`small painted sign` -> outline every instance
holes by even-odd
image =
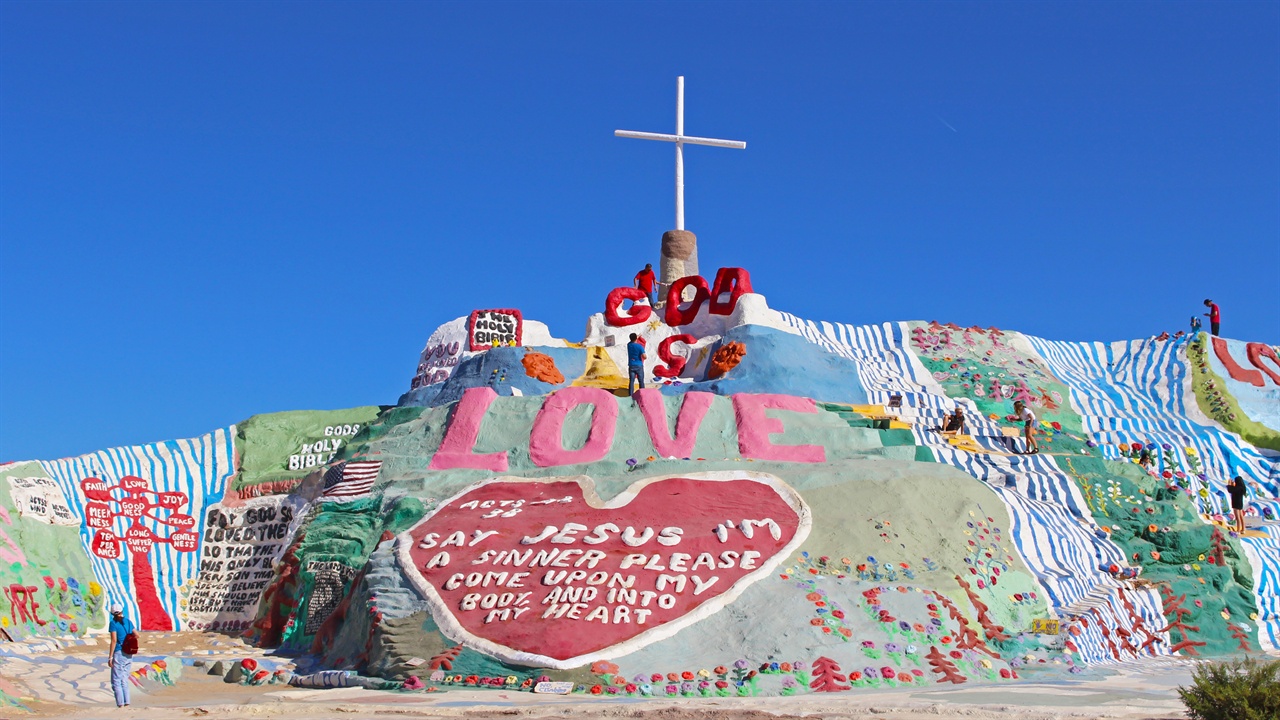
[[[476,310],[471,313],[468,323],[469,350],[474,352],[501,346],[521,346],[523,337],[523,324],[522,315],[518,309],[491,309],[489,310]]]
[[[574,682],[539,682],[534,687],[534,692],[540,694],[548,694],[567,695],[573,690]]]
[[[1032,620],[1031,631],[1034,633],[1054,635],[1058,635],[1060,631],[1060,621],[1056,619],[1039,618]]]

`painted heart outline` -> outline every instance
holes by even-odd
[[[639,480],[605,504],[598,497],[593,479],[583,476],[548,478],[496,477],[474,483],[441,504],[398,538],[397,554],[407,579],[428,602],[434,619],[445,636],[513,664],[570,669],[601,659],[616,658],[673,635],[730,604],[754,582],[767,575],[800,547],[812,528],[812,513],[797,492],[775,475],[750,472],[709,472],[659,476]]]

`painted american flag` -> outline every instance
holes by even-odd
[[[369,494],[374,484],[383,461],[345,461],[329,468],[324,475],[322,498],[328,501],[341,502],[358,499]]]

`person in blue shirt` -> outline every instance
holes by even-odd
[[[125,636],[134,631],[133,623],[123,615],[123,604],[116,603],[111,606],[111,615],[109,623],[110,645],[108,664],[111,672],[111,683],[118,708],[130,705],[129,686],[129,674],[131,670],[132,656],[124,654],[123,647]]]
[[[644,389],[644,361],[646,357],[644,344],[640,342],[636,333],[630,333],[630,341],[627,346],[628,362],[628,390],[629,396],[634,396],[635,385],[638,380],[639,389]]]

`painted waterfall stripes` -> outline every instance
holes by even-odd
[[[855,361],[870,402],[884,404],[893,393],[903,395],[902,418],[915,421],[912,430],[917,444],[929,447],[936,460],[960,469],[989,485],[1005,504],[1014,522],[1011,534],[1021,556],[1035,575],[1055,613],[1068,614],[1093,606],[1128,629],[1134,629],[1116,597],[1117,580],[1098,569],[1103,562],[1125,565],[1125,553],[1109,540],[1098,538],[1091,529],[1097,526],[1074,481],[1059,469],[1050,455],[1023,456],[983,455],[957,450],[929,428],[940,423],[941,416],[963,402],[971,434],[982,445],[993,450],[1007,450],[999,425],[978,412],[971,402],[950,399],[907,345],[908,328],[902,322],[859,327],[825,322],[814,323],[783,312],[781,317],[795,332],[831,352]],[[1128,593],[1144,624],[1153,630],[1165,626],[1159,594],[1151,590]],[[1117,660],[1105,647],[1100,629],[1092,621],[1077,640],[1083,661],[1104,662]],[[1167,643],[1154,654],[1167,654]]]
[[[46,472],[59,484],[80,524],[82,541],[97,578],[103,585],[109,603],[120,602],[135,626],[141,626],[128,551],[121,560],[106,560],[92,553],[90,545],[93,533],[85,524],[85,498],[79,483],[85,477],[98,477],[115,486],[125,474],[149,479],[152,490],[184,492],[191,498],[181,511],[196,518],[195,531],[203,542],[205,511],[209,505],[221,499],[229,479],[234,472],[234,425],[196,438],[105,450],[73,458],[41,462]],[[179,608],[180,588],[187,580],[195,578],[199,569],[200,547],[193,552],[178,552],[166,543],[156,543],[148,554],[155,576],[160,601],[178,629],[183,629]],[[172,530],[145,518],[144,524],[159,535],[168,535]],[[123,536],[123,524],[117,520],[112,528]]]
[[[1100,442],[1140,442],[1168,443],[1178,449],[1193,446],[1204,468],[1210,488],[1220,501],[1226,497],[1225,482],[1237,472],[1260,485],[1274,498],[1280,481],[1280,457],[1264,454],[1241,438],[1202,418],[1197,408],[1187,406],[1190,369],[1185,359],[1185,342],[1146,340],[1106,344],[1053,342],[1031,338],[1033,345],[1070,389],[1072,405],[1083,418],[1085,430]],[[1265,527],[1268,538],[1241,538],[1254,575],[1254,593],[1258,608],[1259,641],[1265,650],[1280,650],[1280,537],[1274,527]],[[1114,445],[1102,445],[1105,455],[1113,460],[1120,457]]]
[[[1238,436],[1213,424],[1192,420],[1203,417],[1197,408],[1187,407],[1190,369],[1185,360],[1185,342],[1148,340],[1116,342],[1112,344],[1057,342],[1028,338],[1056,375],[1069,387],[1073,407],[1083,417],[1084,427],[1100,444],[1138,441],[1168,443],[1179,449],[1188,446],[1195,448],[1214,489],[1225,494],[1225,483],[1236,471],[1265,487],[1272,497],[1280,493],[1280,457],[1265,455]],[[1102,446],[1104,458],[1121,459],[1115,444]]]
[[[1268,534],[1268,538],[1246,538],[1241,541],[1252,571],[1255,598],[1258,606],[1258,634],[1260,647],[1268,651],[1280,651],[1280,530],[1273,526],[1263,526],[1262,531]]]

